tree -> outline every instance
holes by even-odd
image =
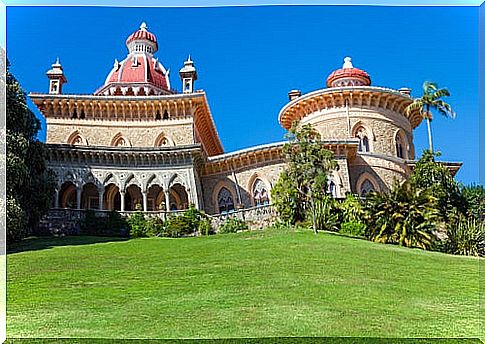
[[[408,115],[415,111],[419,111],[420,115],[425,119],[427,123],[429,146],[429,150],[433,153],[433,145],[431,129],[431,123],[433,116],[431,110],[435,110],[444,116],[450,118],[454,118],[455,114],[450,105],[445,102],[440,98],[450,96],[449,91],[445,88],[438,88],[438,83],[427,81],[423,85],[423,94],[420,98],[416,98],[405,110]]]
[[[275,198],[282,196],[299,208],[296,213],[289,215],[295,220],[295,215],[303,213],[305,208],[311,210],[313,227],[314,233],[318,232],[315,200],[322,200],[326,193],[327,187],[327,174],[332,170],[336,168],[337,164],[333,157],[333,153],[323,147],[319,133],[313,130],[310,125],[303,125],[299,130],[295,122],[287,135],[288,141],[283,148],[283,152],[287,165],[286,171],[282,174],[277,191],[273,194]],[[286,195],[282,195],[280,191],[282,185],[287,186]]]
[[[52,201],[55,186],[53,174],[47,167],[45,145],[37,140],[37,134],[40,128],[40,123],[33,113],[27,106],[25,93],[14,76],[10,73],[9,65],[7,61],[6,86],[6,116],[7,123],[6,138],[8,150],[6,155],[7,165],[7,183],[6,187],[7,199],[7,241],[18,240],[30,233],[31,229],[35,227],[40,219],[47,211]]]
[[[401,185],[396,184],[389,193],[379,193],[373,192],[369,193],[365,202],[365,208],[367,224],[368,225],[366,235],[370,240],[384,243],[397,244],[408,247],[419,247],[425,249],[431,249],[436,239],[436,235],[434,231],[437,220],[438,212],[436,205],[436,199],[426,190],[416,188],[411,182],[406,182]]]
[[[428,150],[426,150],[416,164],[410,179],[414,186],[419,189],[428,190],[431,195],[437,199],[437,205],[442,219],[448,223],[450,212],[455,209],[462,213],[466,213],[466,201],[462,195],[459,186],[454,179],[447,167],[440,163],[435,161],[435,156],[439,156],[441,153],[433,153]]]

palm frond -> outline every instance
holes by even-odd
[[[438,89],[438,85],[436,82],[426,81],[423,84],[423,88],[424,94],[428,94],[433,92],[431,91],[435,91]]]
[[[446,88],[442,88],[437,90],[431,95],[431,100],[435,100],[445,96],[450,96],[450,92]]]
[[[434,106],[443,116],[451,118],[455,118],[456,114],[451,107],[451,105],[447,103],[442,100],[437,100],[434,102]]]

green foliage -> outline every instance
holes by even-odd
[[[472,185],[468,186],[462,186],[461,193],[465,201],[466,207],[466,215],[477,220],[484,221],[485,219],[485,188],[481,185]]]
[[[211,220],[207,218],[200,220],[198,227],[198,231],[200,235],[210,235],[215,234],[215,232],[212,226]]]
[[[162,236],[165,229],[165,224],[163,220],[159,217],[158,216],[154,216],[146,219],[145,226],[145,232],[146,236],[151,237]]]
[[[339,233],[352,236],[357,236],[361,237],[365,236],[366,226],[364,223],[351,221],[352,222],[342,222],[340,228]]]
[[[272,201],[278,213],[280,218],[284,223],[293,224],[304,219],[303,204],[302,200],[295,185],[292,182],[285,170],[280,175],[280,176],[277,182],[271,190]]]
[[[130,231],[130,237],[135,238],[146,237],[148,236],[147,229],[147,220],[142,212],[138,210],[134,213],[130,215],[127,221]]]
[[[324,196],[314,201],[315,215],[315,221],[317,230],[338,231],[339,218],[337,202],[332,198],[328,196]],[[312,218],[311,209],[308,209],[308,218],[311,219]]]
[[[53,198],[55,185],[53,173],[47,169],[45,145],[36,139],[37,134],[40,127],[40,123],[33,113],[27,106],[25,94],[15,77],[11,74],[7,62],[6,89],[6,107],[7,131],[6,136],[7,148],[6,160],[7,164],[6,189],[7,196],[10,200],[10,211],[13,217],[7,216],[7,241],[18,240],[30,233],[36,226],[41,218],[48,210]],[[18,207],[22,210],[24,215],[20,215]]]
[[[436,223],[438,219],[438,212],[436,204],[436,200],[428,191],[415,188],[412,183],[406,182],[403,184],[394,186],[389,193],[370,193],[366,199],[365,206],[367,229],[366,235],[370,240],[378,242],[396,244],[408,247],[419,247],[425,249],[431,249],[436,238],[434,231]]]
[[[447,233],[448,237],[445,243],[445,251],[449,253],[454,254],[473,256],[485,256],[485,222],[477,220],[473,218],[466,218],[462,215],[459,215],[456,220],[448,224]]]
[[[461,212],[466,212],[466,201],[463,196],[458,185],[448,169],[443,165],[435,161],[435,156],[439,156],[439,153],[432,153],[429,151],[424,151],[422,156],[418,161],[412,174],[410,179],[416,188],[427,190],[431,195],[437,199],[437,205],[442,219],[446,222],[449,220],[448,216],[454,208]]]
[[[231,233],[235,233],[239,231],[247,230],[248,226],[246,222],[241,219],[234,217],[226,219],[219,228],[218,232],[221,234]]]
[[[186,216],[182,215],[173,215],[167,219],[164,230],[162,235],[166,237],[176,238],[192,234],[194,233],[196,229],[193,225],[192,219]]]
[[[361,201],[358,197],[350,193],[346,195],[345,200],[339,204],[339,208],[341,213],[342,221],[345,222],[359,222],[364,223],[364,211],[363,206]]]
[[[83,218],[79,223],[81,231],[81,234],[87,235],[98,236],[124,236],[128,235],[127,230],[129,226],[125,220],[121,216],[118,212],[114,211],[110,211],[106,216],[97,216],[95,211],[91,210],[86,210]]]
[[[283,221],[287,221],[292,224],[301,219],[306,212],[307,208],[311,208],[311,214],[314,231],[317,232],[316,214],[315,201],[324,198],[327,188],[327,174],[332,170],[337,168],[337,164],[333,157],[333,152],[323,147],[319,133],[312,129],[311,125],[304,125],[297,130],[297,123],[294,123],[287,136],[288,141],[283,148],[283,152],[287,165],[285,172],[281,175],[275,190],[272,194],[276,208],[280,215]]]
[[[27,217],[24,211],[17,202],[14,198],[7,196],[7,200],[6,215],[8,224],[6,228],[6,234],[7,238],[11,241],[17,241],[23,238],[26,234],[25,230],[27,222]]]

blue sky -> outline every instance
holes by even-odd
[[[419,96],[423,80],[431,80],[449,88],[453,96],[448,99],[458,114],[454,120],[437,117],[433,124],[435,148],[441,151],[443,160],[462,161],[464,165],[456,178],[465,183],[478,182],[478,7],[295,6],[260,6],[254,7],[179,8],[48,7],[7,7],[7,49],[13,72],[27,92],[46,92],[48,83],[45,74],[58,55],[68,79],[64,93],[92,93],[103,83],[115,59],[123,59],[126,55],[125,40],[144,20],[159,42],[158,58],[170,70],[172,85],[180,90],[178,71],[190,52],[200,76],[195,88],[205,90],[225,151],[232,151],[258,144],[281,141],[285,132],[277,121],[278,112],[287,101],[287,92],[297,87],[305,93],[324,87],[326,78],[333,70],[341,67],[344,56],[351,56],[356,67],[366,70],[372,77],[373,85],[395,88],[411,87],[415,96]],[[426,128],[424,124],[415,130],[415,148],[419,155],[427,146]]]

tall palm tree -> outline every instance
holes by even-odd
[[[431,123],[433,116],[431,110],[435,110],[447,118],[455,118],[455,113],[449,104],[448,104],[441,99],[443,97],[450,96],[449,91],[445,88],[439,88],[437,83],[428,81],[423,83],[423,94],[420,98],[416,98],[406,109],[406,113],[409,114],[417,110],[427,123],[429,146],[429,150],[433,153],[433,145],[431,129]]]

